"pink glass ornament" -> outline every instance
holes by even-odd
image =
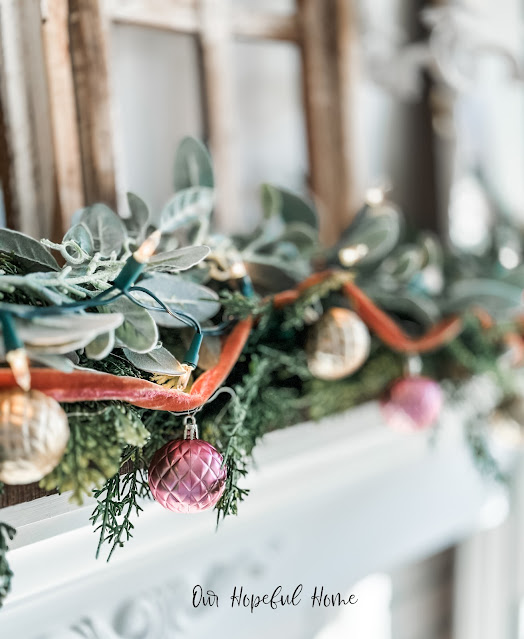
[[[421,376],[411,376],[398,380],[393,383],[386,396],[381,402],[381,408],[385,419],[388,425],[396,430],[407,431],[418,430],[431,427],[439,417],[443,402],[443,393],[438,383],[429,378]]]
[[[170,441],[155,453],[149,468],[149,485],[154,499],[167,509],[176,512],[190,513],[199,512],[213,507],[219,500],[224,490],[227,470],[222,464],[223,459],[216,449],[207,442],[199,439],[181,439]]]

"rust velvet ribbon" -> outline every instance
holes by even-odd
[[[170,389],[143,379],[85,370],[76,370],[70,373],[41,368],[31,368],[32,387],[45,393],[60,402],[119,400],[144,408],[180,412],[185,412],[197,408],[207,401],[226,379],[238,360],[253,327],[253,319],[249,318],[239,322],[224,340],[220,359],[215,367],[203,373],[195,382],[189,392]],[[462,329],[462,320],[455,316],[442,320],[421,337],[412,338],[402,331],[392,318],[379,308],[352,282],[345,282],[342,287],[344,293],[352,303],[355,310],[371,331],[394,351],[408,353],[419,353],[434,350],[447,343],[457,336]],[[308,289],[333,275],[333,271],[324,271],[312,275],[294,289],[274,295],[273,303],[276,308],[282,308],[294,302]],[[15,386],[15,381],[9,368],[0,368],[0,388]]]

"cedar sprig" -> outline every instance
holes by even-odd
[[[95,556],[99,557],[103,544],[106,543],[110,545],[110,549],[107,559],[109,561],[116,549],[124,546],[124,543],[132,538],[134,527],[132,516],[138,516],[143,509],[139,501],[150,496],[146,472],[139,454],[136,450],[132,459],[133,469],[122,476],[118,473],[107,480],[102,488],[93,492],[98,503],[90,519],[99,535],[99,540]]]
[[[90,519],[99,537],[96,553],[97,559],[105,543],[110,546],[107,561],[111,558],[114,552],[132,538],[134,527],[133,519],[139,516],[142,511],[141,501],[151,497],[147,476],[147,468],[155,452],[168,441],[181,435],[183,425],[180,417],[164,411],[144,411],[141,416],[143,426],[148,434],[147,442],[142,446],[131,445],[124,448],[120,460],[120,471],[108,478],[101,487],[94,490],[92,495],[98,501]]]
[[[84,496],[91,496],[93,487],[100,488],[106,480],[114,476],[120,469],[122,453],[126,446],[144,446],[150,434],[141,419],[141,411],[119,402],[100,402],[64,405],[69,420],[70,438],[64,455],[57,467],[40,482],[40,486],[47,490],[58,489],[59,492],[72,491],[71,501],[82,504]]]
[[[4,601],[10,591],[13,574],[8,562],[7,557],[9,542],[13,540],[16,533],[16,531],[13,527],[6,523],[0,522],[0,607],[2,607]]]

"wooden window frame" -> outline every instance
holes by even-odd
[[[232,44],[235,39],[281,41],[295,44],[300,48],[309,167],[308,188],[321,213],[321,237],[325,243],[335,242],[359,201],[355,181],[352,124],[355,34],[351,0],[296,0],[295,11],[289,15],[241,8],[228,0],[31,0],[0,0],[0,44],[4,51],[9,29],[15,29],[17,45],[30,52],[22,75],[8,72],[17,60],[15,55],[0,57],[2,124],[0,128],[0,175],[5,188],[8,224],[30,233],[35,208],[46,216],[45,230],[56,237],[69,225],[71,214],[81,206],[98,200],[117,206],[115,152],[106,31],[110,23],[136,25],[192,35],[198,39],[202,52],[204,93],[210,145],[214,158],[220,198],[218,221],[225,230],[232,231],[239,212],[239,186],[234,164],[232,139],[236,118],[233,91],[233,65]],[[31,116],[44,105],[44,117],[39,125],[51,148],[51,154],[37,153],[31,145],[21,149],[16,137],[25,126],[33,133],[36,128]],[[39,68],[45,80],[45,90],[36,98],[30,84]],[[24,99],[25,116],[21,121],[14,111],[12,96],[18,92]],[[39,41],[29,48],[23,44],[36,35]],[[48,198],[41,202],[43,186]],[[41,19],[41,32],[35,27]],[[19,167],[26,160],[25,172]]]

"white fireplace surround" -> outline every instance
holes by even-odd
[[[205,637],[313,639],[337,614],[337,608],[311,609],[309,598],[316,585],[331,593],[346,593],[363,577],[459,544],[456,581],[457,612],[455,622],[457,639],[512,638],[518,603],[501,567],[507,554],[507,523],[508,499],[503,488],[480,477],[472,465],[458,415],[445,415],[436,444],[429,445],[427,433],[399,434],[385,427],[375,402],[316,423],[306,423],[267,435],[256,450],[257,466],[246,481],[252,491],[237,517],[228,518],[215,533],[215,513],[178,516],[149,501],[137,522],[134,539],[116,552],[110,563],[94,559],[97,538],[88,520],[94,503],[74,508],[65,496],[53,496],[5,509],[0,516],[19,530],[9,557],[15,575],[12,591],[0,616],[1,639],[197,639]],[[279,585],[289,593],[299,584],[303,584],[303,600],[299,606],[279,609],[231,609],[229,599],[235,585],[248,593],[265,594]],[[192,607],[192,589],[197,583],[219,595],[219,608]],[[508,597],[514,605],[512,621],[507,614]],[[490,613],[483,612],[483,604],[489,600]]]

